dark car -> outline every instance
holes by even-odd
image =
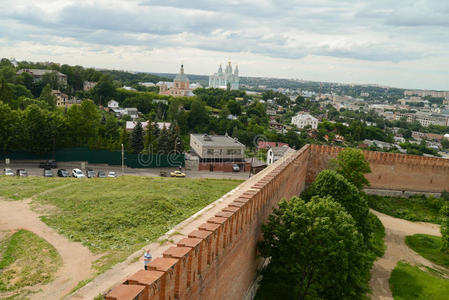
[[[91,169],[87,169],[86,174],[88,178],[92,178],[97,176],[96,175],[95,171]]]
[[[49,160],[45,162],[40,162],[39,165],[40,168],[49,169],[57,168],[57,164],[56,161],[52,160]]]
[[[24,177],[28,176],[28,174],[26,170],[24,169],[17,169],[16,174],[17,176],[21,176]]]
[[[106,171],[98,171],[97,177],[102,178],[106,178],[107,176],[105,172]]]
[[[53,171],[50,169],[44,169],[43,172],[43,176],[46,177],[53,177]]]
[[[65,169],[59,169],[57,172],[57,176],[60,177],[69,177],[69,172]]]
[[[160,171],[160,176],[163,177],[168,177],[169,176],[167,171]]]

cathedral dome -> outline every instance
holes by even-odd
[[[177,74],[174,80],[175,81],[180,81],[187,82],[189,81],[188,77],[184,74],[184,68],[182,64],[181,66],[180,73]]]

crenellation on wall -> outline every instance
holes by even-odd
[[[241,299],[255,291],[250,290],[256,277],[257,268],[264,262],[257,256],[256,248],[257,242],[262,236],[261,227],[281,199],[299,195],[306,185],[311,183],[320,171],[327,168],[329,160],[334,159],[343,148],[320,145],[308,145],[273,164],[248,184],[249,187],[237,194],[227,205],[179,242],[176,246],[165,251],[162,258],[157,258],[150,263],[150,271],[141,271],[133,275],[124,284],[117,286],[106,297],[116,296],[125,290],[138,290],[122,286],[145,286],[136,296],[138,300],[194,299]],[[442,159],[380,152],[362,151],[373,172],[366,175],[373,189],[419,191],[440,192],[444,189],[449,190],[449,161]],[[142,279],[142,272],[147,276],[147,280]],[[108,299],[123,300],[121,297]]]

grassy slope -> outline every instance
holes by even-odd
[[[81,180],[76,179],[58,178],[50,179],[56,183],[50,183],[49,179],[40,177],[20,179],[14,178],[5,180],[13,182],[18,179],[20,186],[29,192],[24,197],[28,197],[45,190],[49,184],[53,187],[66,185],[59,189],[36,196],[34,201],[43,204],[49,204],[59,208],[58,213],[50,213],[42,218],[44,222],[72,240],[81,242],[95,253],[104,253],[105,255],[95,262],[96,268],[101,272],[125,258],[135,251],[154,240],[180,222],[217,199],[238,185],[242,181],[203,179],[143,177],[129,176],[116,178],[100,178]],[[0,178],[0,196],[7,197],[14,194],[8,184],[2,182],[4,178]]]
[[[409,247],[422,256],[427,259],[437,264],[445,267],[449,267],[449,253],[444,253],[440,251],[441,245],[441,237],[434,236],[430,235],[420,234],[416,234],[414,235],[406,237],[406,243]]]
[[[24,230],[19,230],[4,240],[0,242],[0,299],[1,297],[1,292],[17,292],[16,297],[20,297],[27,293],[24,288],[38,284],[43,284],[51,282],[54,278],[55,273],[62,262],[60,257],[55,248],[43,239],[28,231]]]
[[[441,222],[439,214],[439,211],[445,202],[443,199],[431,197],[415,196],[409,198],[393,197],[385,197],[373,195],[367,195],[367,199],[370,207],[380,212],[396,217],[412,221],[424,221],[438,224]]]
[[[425,299],[440,300],[444,300],[448,299],[449,291],[449,280],[444,279],[430,273],[421,270],[417,267],[415,267],[403,262],[399,262],[393,271],[390,278],[390,287],[391,287],[394,299],[399,300],[420,300]]]
[[[53,178],[31,177],[23,178],[15,176],[14,177],[4,176],[0,176],[0,196],[6,199],[19,200],[26,198],[32,197],[32,196],[47,190],[71,183],[71,180],[66,178]]]

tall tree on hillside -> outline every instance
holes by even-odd
[[[354,219],[358,228],[359,232],[363,234],[365,242],[368,243],[371,230],[370,230],[368,222],[369,207],[367,201],[361,192],[357,188],[356,186],[349,182],[346,178],[332,170],[325,170],[320,172],[310,187],[303,193],[302,198],[306,201],[310,200],[313,196],[319,196],[321,197],[330,196],[337,202],[341,204]]]
[[[442,240],[441,251],[449,253],[449,205],[444,205],[441,209],[440,213],[442,217],[442,221],[440,229],[442,237]]]
[[[369,186],[369,182],[364,176],[364,174],[372,172],[371,171],[369,163],[365,158],[361,150],[357,149],[350,148],[346,148],[338,154],[335,160],[330,161],[330,167],[335,170],[358,188],[361,189],[366,186]]]
[[[144,145],[144,149],[145,153],[154,154],[157,152],[157,139],[158,137],[154,135],[155,130],[154,130],[153,126],[157,126],[157,124],[150,121],[149,121],[147,126],[145,129]]]
[[[46,102],[51,109],[54,109],[56,106],[56,96],[52,94],[52,90],[50,85],[48,83],[43,89],[39,98],[42,101]]]
[[[269,265],[262,271],[263,277],[260,288],[256,297],[262,299],[358,299],[363,297],[367,290],[364,280],[369,272],[370,265],[364,250],[362,236],[357,230],[354,220],[339,203],[333,201],[331,197],[322,198],[314,197],[310,202],[306,203],[300,198],[295,197],[288,201],[283,200],[270,216],[267,224],[262,227],[263,239],[258,246],[260,252],[263,257],[271,259]]]
[[[158,152],[160,153],[167,154],[174,149],[171,147],[173,146],[170,140],[170,136],[169,132],[165,126],[164,126],[160,133],[158,140]]]
[[[121,131],[120,132],[120,144],[123,144],[123,147],[125,151],[130,152],[132,151],[130,136],[127,130],[126,131],[126,127],[122,127]]]
[[[9,105],[11,105],[14,99],[13,91],[12,90],[4,78],[2,78],[0,84],[0,101],[4,101],[2,102]]]
[[[133,129],[131,136],[131,145],[135,154],[141,153],[144,148],[144,140],[143,129],[142,125],[140,121],[138,121],[136,125]]]

